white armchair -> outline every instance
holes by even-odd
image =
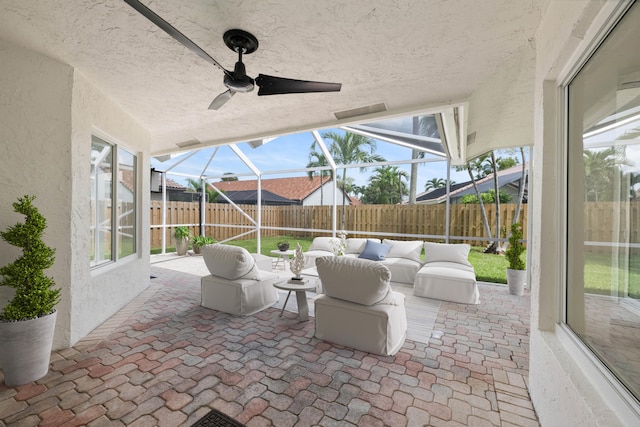
[[[279,276],[272,272],[259,270],[254,257],[244,248],[221,244],[203,246],[202,256],[211,275],[201,278],[201,306],[236,315],[248,315],[253,314],[269,307],[278,301],[278,293],[273,285],[278,280]]]
[[[316,260],[317,271],[325,293],[315,299],[316,338],[337,344],[380,355],[392,355],[398,352],[406,339],[407,321],[403,294],[391,290],[390,284],[391,274],[387,267],[374,261],[364,259],[345,257],[323,257]]]

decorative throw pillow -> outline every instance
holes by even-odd
[[[421,241],[401,241],[384,239],[383,242],[392,246],[386,256],[388,258],[402,258],[412,260],[421,263],[420,254],[422,250],[423,242]]]
[[[368,240],[363,251],[360,254],[358,258],[369,259],[369,260],[378,261],[384,260],[386,255],[389,251],[391,249],[391,245],[382,243],[378,243],[370,240]]]
[[[308,250],[310,251],[315,250],[319,250],[331,252],[333,253],[333,247],[331,241],[338,241],[338,239],[333,237],[315,237],[312,242]]]
[[[452,262],[468,266],[472,266],[468,260],[468,257],[470,249],[470,245],[466,244],[449,244],[426,242],[424,244],[425,256],[424,260],[425,264],[432,262]]]
[[[229,245],[218,244],[206,245],[202,248],[202,255],[209,272],[214,276],[230,280],[242,279],[261,280],[261,276],[255,260],[247,250],[243,248]]]

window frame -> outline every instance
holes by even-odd
[[[613,6],[600,16],[595,25],[600,27],[594,32],[590,42],[567,62],[568,67],[560,73],[556,90],[557,101],[558,139],[561,145],[559,152],[560,158],[558,163],[560,176],[559,206],[560,224],[562,232],[559,247],[561,261],[559,266],[560,282],[558,292],[557,333],[569,352],[573,355],[575,363],[581,366],[601,391],[608,403],[622,419],[637,422],[640,418],[640,402],[582,339],[568,324],[568,306],[569,268],[569,229],[569,175],[571,171],[569,147],[569,115],[570,109],[569,100],[569,86],[615,29],[626,14],[633,6],[640,7],[634,0],[626,0]]]
[[[110,258],[98,260],[89,259],[90,268],[92,271],[115,264],[122,260],[126,260],[139,254],[140,246],[140,216],[139,212],[140,204],[140,190],[139,181],[140,159],[139,153],[132,150],[114,138],[97,129],[93,129],[91,133],[91,143],[98,142],[108,145],[111,150],[111,177],[109,202],[111,207],[110,218]],[[133,214],[134,233],[133,238],[133,251],[121,257],[121,247],[120,240],[121,224],[118,212],[121,201],[119,184],[121,168],[120,161],[120,149],[132,157],[133,177],[132,187],[133,187],[132,201],[134,209]],[[96,208],[96,212],[91,212],[90,226],[97,228],[97,217],[98,213]],[[98,253],[94,251],[101,243],[98,239],[98,234],[95,230],[92,252]],[[95,204],[93,190],[90,189],[90,202]]]

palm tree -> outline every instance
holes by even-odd
[[[369,178],[369,185],[365,190],[363,202],[373,204],[396,204],[402,202],[402,196],[407,194],[407,185],[402,181],[403,177],[406,182],[409,178],[407,172],[399,169],[395,166],[382,166],[375,169],[375,174]]]
[[[202,194],[202,181],[191,178],[187,178],[187,183],[190,189],[197,193]],[[219,194],[218,192],[213,190],[207,186],[205,192],[206,190],[207,199],[210,204],[216,201]]]
[[[230,176],[233,175],[233,172],[226,172],[222,175],[224,175],[221,179],[221,181],[238,181],[238,177],[236,176]]]
[[[325,156],[321,153],[316,150],[316,143],[314,142],[311,146],[311,151],[309,155],[309,161],[306,167],[310,168],[328,166],[330,166]],[[333,177],[333,170],[322,170],[308,171],[309,178],[311,181],[316,174],[320,176],[321,205],[324,205],[323,200],[323,188],[324,184],[323,179],[326,176]]]
[[[583,156],[584,161],[585,189],[584,193],[585,201],[594,201],[613,200],[615,196],[614,189],[615,175],[621,173],[621,166],[629,165],[629,161],[626,158],[624,147],[613,146],[602,150],[585,150]]]
[[[522,162],[521,175],[517,205],[516,206],[516,211],[513,220],[514,224],[519,222],[519,215],[521,210],[522,202],[524,195],[524,191],[526,187],[527,181],[527,169],[525,155],[523,147],[519,147]]]
[[[492,235],[488,221],[483,201],[476,180],[485,176],[485,171],[482,164],[487,155],[483,155],[471,161],[467,162],[466,166],[462,166],[456,167],[456,171],[461,171],[466,170],[468,173],[476,194],[480,208],[481,216],[485,230],[486,236],[491,237]],[[476,172],[477,177],[474,177],[474,169]],[[490,243],[495,245],[495,241]]]
[[[426,115],[413,118],[413,128],[414,134],[437,138],[439,135],[437,124],[433,115]],[[408,204],[416,204],[416,199],[417,187],[418,163],[412,163],[411,166],[410,176],[409,195]],[[424,158],[425,152],[413,148],[412,153],[412,160]]]
[[[346,132],[343,134],[332,131],[327,131],[322,136],[333,141],[329,148],[329,152],[337,164],[348,165],[352,164],[378,162],[385,161],[385,159],[374,153],[377,147],[375,141],[367,137],[357,134]],[[345,226],[345,214],[346,194],[343,190],[342,199],[342,230]],[[347,176],[347,169],[343,167],[342,178],[342,183],[348,183]],[[366,170],[366,167],[361,167],[361,171]]]
[[[519,150],[522,162],[521,176],[519,184],[519,190],[518,197],[515,214],[512,221],[512,225],[519,222],[519,217],[524,196],[524,191],[526,187],[527,179],[527,171],[525,155],[523,147],[519,147]],[[507,241],[503,244],[501,248],[501,252],[505,252],[508,246],[508,241],[511,236],[511,227],[509,227],[509,231],[507,236]]]
[[[494,251],[499,254],[500,248],[500,244],[499,240],[500,236],[501,228],[500,201],[499,192],[498,173],[497,175],[498,165],[494,151],[492,151],[490,155],[490,160],[493,171],[493,179],[495,195],[498,197],[494,197],[495,201],[496,211],[496,238],[497,246],[494,246]]]
[[[447,182],[445,179],[439,178],[432,178],[425,183],[425,191],[427,191],[445,187]]]

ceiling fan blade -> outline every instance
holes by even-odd
[[[341,90],[341,83],[333,83],[309,81],[284,78],[259,74],[255,81],[255,82],[260,88],[258,92],[258,96],[295,93],[326,92],[336,92]]]
[[[227,70],[219,63],[201,48],[169,23],[146,6],[137,0],[123,0],[141,14],[180,43],[202,58],[220,69],[226,74],[231,74],[231,72]]]
[[[217,110],[222,107],[225,103],[231,99],[236,92],[234,91],[228,90],[220,94],[213,100],[208,108],[208,109],[213,110]]]

